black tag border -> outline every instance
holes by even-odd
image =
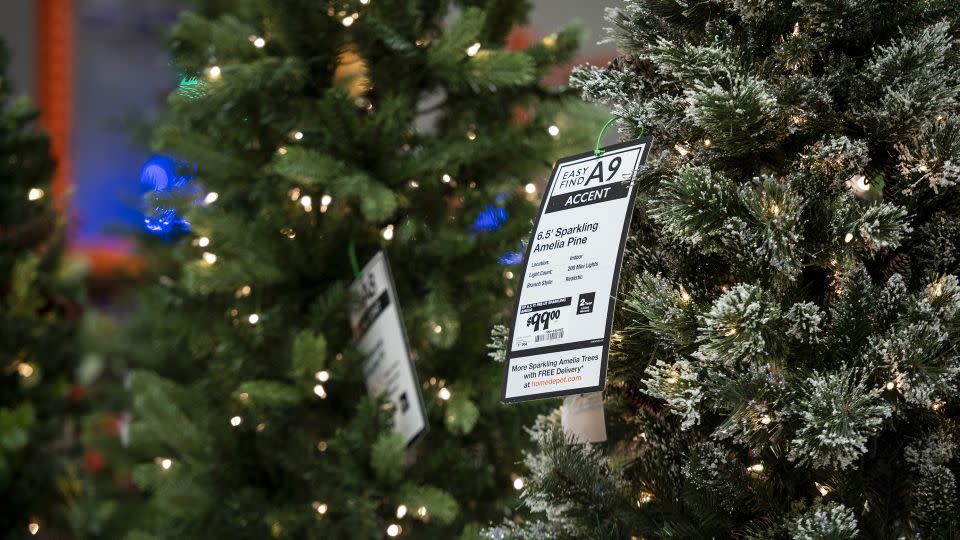
[[[615,311],[615,305],[626,242],[633,215],[637,190],[632,188],[629,197],[609,298],[608,313],[603,341],[599,379],[599,384],[594,386],[507,398],[506,394],[511,360],[511,352],[520,303],[521,294],[518,292],[512,312],[510,332],[506,347],[500,397],[502,403],[516,403],[579,394],[603,391],[605,384],[610,342]],[[552,194],[552,189],[559,168],[569,163],[587,158],[598,157],[593,150],[559,159],[554,165],[532,229],[523,262],[517,290],[521,291],[536,233],[548,202]],[[630,181],[634,178],[638,170],[645,165],[653,140],[652,135],[643,138],[627,141],[602,148],[604,154],[618,150],[643,145]]]

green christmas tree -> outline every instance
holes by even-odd
[[[79,358],[76,336],[81,313],[79,276],[62,261],[63,229],[58,212],[54,209],[51,179],[55,165],[50,155],[49,138],[36,127],[37,115],[25,98],[15,98],[6,71],[9,58],[4,44],[0,42],[0,227],[0,403],[0,530],[4,538],[22,538],[61,525],[65,502],[72,493],[69,480],[69,456],[75,444],[69,420],[73,403],[83,398],[83,389],[70,384]]]
[[[504,318],[515,283],[510,259],[530,225],[535,184],[556,157],[588,146],[596,115],[573,96],[538,83],[548,70],[572,57],[581,33],[571,26],[520,52],[502,49],[510,29],[524,22],[529,6],[516,0],[474,2],[367,0],[322,4],[306,0],[246,1],[205,4],[181,17],[171,39],[174,64],[183,74],[182,87],[171,96],[169,118],[154,130],[155,148],[196,166],[194,185],[203,187],[199,204],[186,208],[193,232],[176,244],[158,244],[146,252],[156,285],[146,290],[130,333],[137,369],[129,380],[133,400],[130,451],[141,458],[133,478],[150,496],[135,538],[439,538],[476,537],[480,526],[512,514],[518,503],[514,474],[528,437],[523,429],[539,406],[505,407],[499,403],[500,367],[486,357],[490,326]],[[382,398],[367,395],[363,380],[364,356],[354,347],[349,318],[353,252],[361,265],[382,248],[389,256],[431,431],[409,449],[391,427],[392,411]]]
[[[596,445],[575,445],[550,416],[533,429],[541,449],[526,458],[532,472],[524,500],[549,518],[535,526],[560,538],[747,538],[751,539],[956,538],[960,532],[957,494],[960,339],[958,168],[960,161],[960,4],[950,1],[786,1],[698,2],[630,0],[609,14],[621,56],[605,68],[579,67],[571,79],[588,100],[605,104],[619,117],[622,136],[654,135],[652,158],[635,180],[639,192],[605,393],[609,441]],[[533,528],[507,526],[487,531],[490,538],[537,538]]]

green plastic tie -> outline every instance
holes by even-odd
[[[598,157],[603,155],[604,151],[600,147],[602,138],[604,134],[607,129],[612,123],[621,118],[617,115],[615,115],[608,120],[602,128],[597,138],[594,153],[594,155]]]
[[[352,239],[349,243],[348,253],[350,261],[355,277],[359,277],[361,273],[357,258],[354,241]]]

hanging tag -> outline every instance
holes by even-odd
[[[394,429],[405,438],[408,445],[428,430],[428,423],[418,378],[411,358],[407,339],[400,312],[392,274],[385,254],[381,250],[366,264],[350,287],[351,294],[356,300],[350,314],[350,319],[358,349],[367,356],[363,369],[368,392],[372,395],[386,395],[394,407]]]
[[[602,392],[593,392],[591,393],[566,396],[561,411],[561,424],[565,433],[572,436],[577,442],[586,443],[602,442],[607,440]]]
[[[607,360],[619,275],[636,192],[631,182],[636,171],[645,161],[653,138],[648,137],[559,160],[555,166],[544,195],[528,247],[519,286],[507,348],[501,399],[506,403],[599,391],[604,387]]]

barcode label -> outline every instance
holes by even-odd
[[[563,338],[564,329],[559,329],[555,330],[549,331],[541,335],[535,335],[535,342],[540,343],[538,342],[549,341]]]

